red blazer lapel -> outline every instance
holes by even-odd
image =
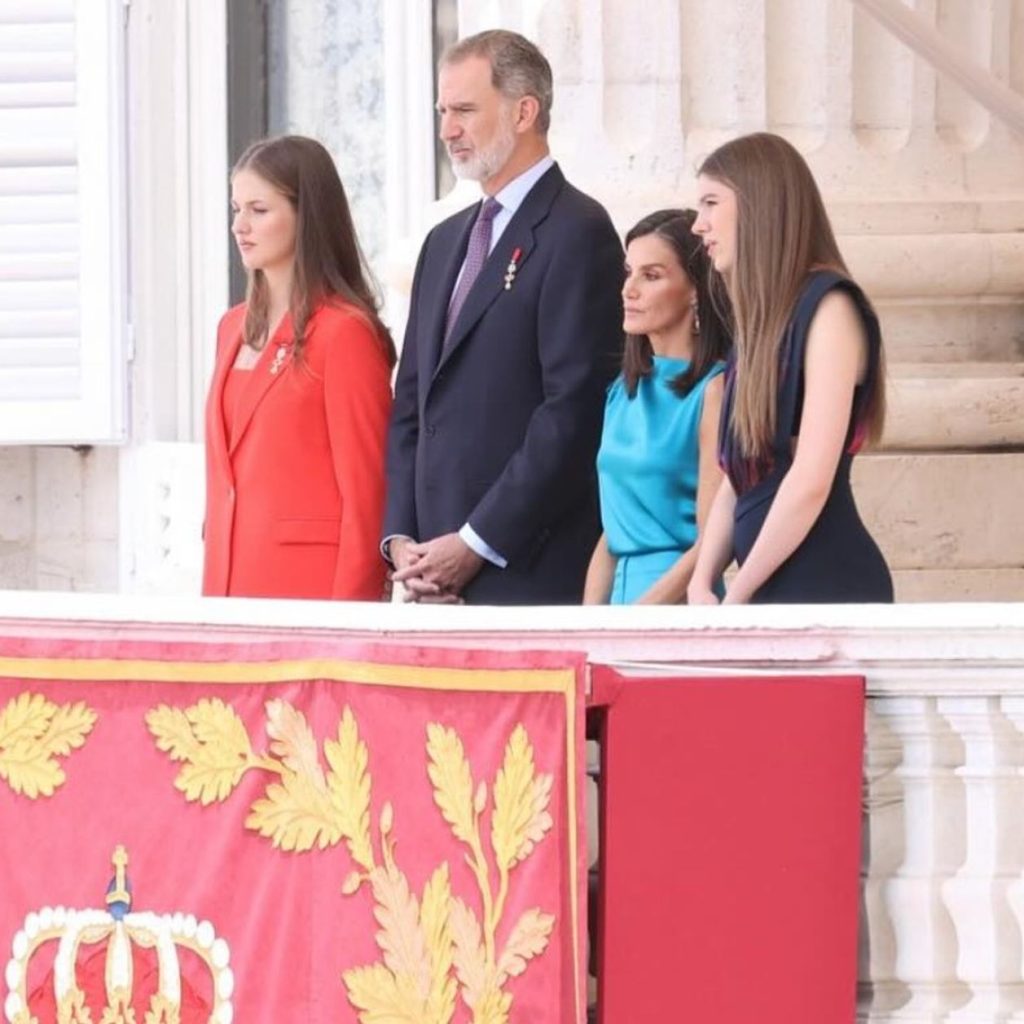
[[[224,323],[224,333],[218,342],[214,371],[209,394],[207,414],[208,434],[207,438],[208,456],[215,464],[220,474],[228,480],[232,479],[227,440],[227,431],[223,413],[223,394],[228,375],[233,365],[242,342],[241,319],[235,318]]]

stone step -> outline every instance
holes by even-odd
[[[865,454],[854,463],[854,486],[860,512],[880,545],[892,569],[940,574],[931,578],[940,592],[950,579],[941,575],[952,571],[993,571],[1001,574],[1024,571],[1024,453],[887,454]],[[918,600],[930,597],[928,577],[908,577],[907,588]],[[1008,586],[1015,586],[1015,577],[998,576],[1000,593]],[[988,578],[995,584],[997,577],[976,576],[979,587]]]
[[[842,235],[838,239],[841,250],[853,276],[874,300],[916,298],[947,300],[953,296],[972,299],[992,296],[1021,297],[1024,292],[1024,231],[1005,231],[928,234]]]
[[[898,602],[953,601],[1004,601],[1019,602],[1024,601],[1024,568],[1007,568],[1003,569],[920,570],[898,570],[893,573],[896,598]]]
[[[880,318],[886,350],[891,362],[1011,362],[1024,360],[1024,295],[1014,297],[998,297],[972,301],[959,298],[936,299],[873,299]]]
[[[891,236],[895,224],[903,234],[939,235],[1024,231],[1024,200],[1005,196],[990,195],[983,198],[963,198],[959,199],[930,197],[889,199],[882,197],[869,200],[826,194],[826,205],[835,231],[839,237],[862,235]]]
[[[882,449],[904,451],[954,449],[958,450],[1024,447],[1024,362],[1010,363],[890,363],[888,369],[888,414]]]

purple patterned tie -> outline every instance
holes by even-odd
[[[470,235],[462,274],[452,295],[448,309],[445,327],[445,351],[458,315],[473,284],[478,276],[489,254],[493,220],[502,208],[500,203],[492,197],[488,197],[484,202],[473,225]]]

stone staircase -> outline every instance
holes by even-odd
[[[1024,212],[1024,204],[1002,203],[893,204],[890,221],[915,229],[899,235],[865,232],[840,238],[852,270],[875,301],[882,320],[888,358],[889,417],[882,447],[855,463],[855,484],[860,506],[894,569],[898,600],[1024,600]],[[864,227],[880,227],[877,209]],[[839,216],[848,231],[852,226],[848,210]]]

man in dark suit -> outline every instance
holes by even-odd
[[[494,604],[563,604],[580,602],[587,564],[600,532],[594,466],[607,383],[617,370],[622,336],[622,249],[608,215],[598,203],[569,185],[549,154],[547,138],[552,98],[551,67],[536,46],[517,33],[495,30],[462,40],[441,57],[438,96],[441,133],[456,175],[481,182],[484,200],[433,228],[422,247],[415,274],[389,439],[384,550],[412,599]]]

